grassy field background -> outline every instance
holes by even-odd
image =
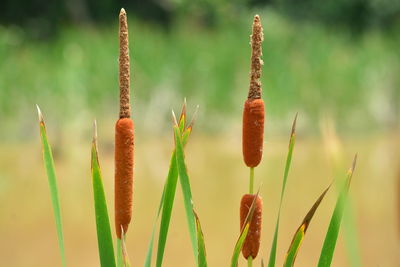
[[[260,12],[265,30],[263,87],[267,113],[265,153],[261,166],[256,170],[256,185],[262,183],[261,194],[264,200],[263,230],[260,257],[268,258],[276,214],[291,122],[295,113],[299,111],[298,138],[284,203],[277,264],[281,264],[293,234],[311,205],[334,177],[332,155],[339,155],[344,175],[356,151],[360,155],[351,190],[363,266],[395,266],[399,265],[399,197],[400,155],[399,150],[400,80],[400,34],[371,29],[357,37],[342,29],[329,29],[314,23],[297,23],[267,9]],[[0,264],[6,266],[57,266],[59,262],[56,235],[47,182],[42,164],[35,104],[40,104],[46,119],[49,138],[53,146],[58,174],[65,233],[66,255],[70,266],[98,266],[98,260],[90,172],[90,145],[93,118],[97,118],[99,129],[99,149],[109,206],[112,213],[113,183],[113,125],[118,113],[117,53],[117,24],[98,27],[65,26],[54,38],[44,41],[29,38],[23,28],[15,26],[0,26],[0,208]],[[206,29],[192,21],[181,21],[168,30],[132,17],[130,23],[131,57],[133,61],[133,109],[136,131],[134,212],[127,243],[133,267],[143,263],[173,144],[170,110],[179,110],[184,96],[188,99],[189,112],[199,103],[200,110],[193,135],[187,148],[187,160],[196,208],[202,221],[210,266],[223,266],[228,263],[239,231],[239,201],[247,188],[248,174],[241,157],[241,114],[248,87],[250,26],[254,12],[247,12],[212,29]],[[165,266],[194,266],[179,188],[166,251]],[[297,266],[316,265],[335,199],[335,190],[332,190],[317,212],[298,257]],[[341,234],[333,266],[350,266]],[[335,131],[325,125],[335,125]]]

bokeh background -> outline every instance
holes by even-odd
[[[241,112],[248,88],[250,56],[249,38],[253,14],[260,14],[264,28],[263,97],[266,103],[267,116],[264,159],[256,171],[256,184],[260,185],[265,207],[261,248],[258,259],[268,258],[276,216],[290,129],[295,113],[299,112],[297,142],[283,207],[277,264],[281,265],[293,234],[308,210],[322,191],[334,178],[343,176],[357,151],[359,159],[351,188],[351,197],[332,266],[400,266],[399,192],[400,188],[400,2],[395,0],[307,0],[303,1],[283,0],[212,1],[166,0],[135,1],[89,0],[2,0],[0,11],[0,266],[60,266],[56,235],[47,181],[42,163],[35,104],[39,104],[44,114],[56,164],[63,217],[68,266],[99,266],[90,174],[90,148],[93,119],[98,121],[100,157],[110,212],[113,217],[113,127],[118,115],[118,11],[123,6],[128,12],[133,79],[132,84],[133,113],[136,126],[134,217],[127,240],[128,250],[133,267],[143,264],[172,149],[171,109],[178,111],[186,96],[189,115],[200,105],[197,121],[186,152],[195,205],[202,222],[210,266],[227,266],[239,231],[239,201],[248,188],[248,174],[241,157]],[[178,188],[165,257],[165,266],[194,266],[186,224],[180,188]],[[297,266],[316,266],[338,189],[333,188],[316,213],[297,259]]]

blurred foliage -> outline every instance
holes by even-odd
[[[17,24],[29,29],[29,33],[35,37],[46,37],[54,35],[60,26],[71,23],[78,24],[108,23],[115,20],[115,15],[121,7],[127,8],[130,14],[138,18],[157,23],[168,29],[178,19],[184,17],[191,19],[197,19],[207,26],[213,26],[217,23],[221,22],[221,18],[230,18],[235,19],[237,14],[246,9],[263,8],[274,8],[283,14],[287,15],[297,22],[309,19],[336,27],[341,26],[347,27],[356,32],[361,32],[372,26],[378,26],[384,30],[400,23],[400,1],[396,0],[328,0],[324,1],[314,0],[219,0],[215,1],[209,0],[192,1],[188,0],[149,0],[145,1],[137,0],[64,0],[47,1],[43,0],[3,0],[0,12],[0,24]]]
[[[318,24],[310,23],[298,24],[269,9],[259,10],[265,28],[263,86],[269,121],[276,129],[298,110],[308,130],[318,129],[318,120],[327,113],[339,122],[341,129],[369,131],[384,127],[396,127],[399,120],[400,80],[400,36],[371,29],[359,38],[353,38],[351,31],[328,29]],[[195,20],[189,20],[184,17],[170,27],[174,30],[166,31],[160,26],[130,17],[130,40],[134,74],[133,78],[134,112],[141,115],[136,118],[145,122],[138,128],[155,129],[170,122],[170,109],[180,103],[185,95],[193,105],[200,104],[202,129],[224,129],[231,123],[239,123],[242,107],[248,88],[249,58],[250,53],[249,38],[253,12],[243,11],[233,19],[228,19],[211,29],[206,29]],[[23,136],[27,136],[34,117],[28,117],[37,102],[50,117],[65,121],[90,121],[96,116],[116,117],[118,105],[117,57],[118,53],[117,26],[116,21],[110,25],[102,27],[87,27],[65,26],[59,32],[59,36],[46,42],[31,40],[23,27],[0,27],[0,119],[3,129],[19,132]]]

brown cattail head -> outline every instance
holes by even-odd
[[[125,10],[122,8],[119,15],[119,50],[120,48],[119,55],[119,77],[120,99],[120,111],[119,118],[130,118],[130,61],[129,54],[128,31],[127,18]]]
[[[244,105],[243,118],[242,141],[242,147],[244,160],[245,164],[249,167],[256,167],[260,162],[262,158],[263,148],[264,124],[264,103],[262,99],[248,99]]]
[[[261,197],[256,194],[255,195],[251,194],[245,194],[242,198],[240,208],[240,228],[242,229],[251,206],[255,197],[257,197],[254,203],[255,207],[253,215],[251,221],[248,233],[243,245],[242,250],[243,257],[247,259],[251,255],[253,259],[257,256],[259,249],[260,243],[260,239],[262,223],[262,205],[263,205]]]
[[[131,220],[132,212],[133,177],[134,151],[134,126],[133,122],[130,118],[130,65],[128,41],[128,30],[126,12],[122,8],[119,17],[119,43],[120,47],[119,64],[119,76],[120,98],[120,118],[117,122],[115,128],[115,225],[118,238],[121,238],[122,231],[126,233]]]
[[[261,92],[262,92],[260,79],[261,75],[261,67],[263,63],[261,58],[262,52],[261,44],[263,40],[263,31],[259,16],[255,15],[253,25],[251,39],[251,46],[252,50],[251,59],[250,87],[249,88],[248,98],[244,104],[243,121],[243,134],[242,139],[243,155],[245,163],[248,167],[256,167],[261,161],[263,149],[264,125],[264,103],[261,97]]]
[[[126,234],[132,215],[133,182],[134,147],[134,128],[133,121],[129,118],[122,118],[117,121],[115,129],[115,225],[118,238],[121,238],[121,226],[123,230]]]

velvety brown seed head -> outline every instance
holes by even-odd
[[[262,99],[248,99],[244,105],[243,117],[242,140],[242,150],[245,164],[249,167],[256,167],[260,162],[262,158],[263,148],[264,124],[264,117],[265,113],[264,108],[264,103]]]
[[[115,203],[115,225],[118,238],[121,238],[121,226],[124,232],[126,234],[132,215],[133,181],[134,147],[134,128],[133,121],[128,118],[122,118],[117,121],[115,129]]]
[[[243,257],[247,259],[251,255],[253,259],[257,256],[259,249],[260,245],[260,241],[262,222],[262,205],[263,205],[261,197],[257,195],[249,194],[245,194],[242,198],[240,208],[240,228],[241,230],[246,219],[247,215],[255,197],[258,197],[255,201],[255,207],[252,219],[250,225],[248,233],[243,245],[242,250]]]
[[[251,60],[250,83],[248,96],[248,99],[260,99],[262,91],[260,77],[261,79],[261,69],[263,62],[261,58],[262,54],[262,46],[261,46],[263,39],[263,30],[259,16],[255,15],[252,28],[251,43]]]
[[[120,99],[120,111],[119,118],[130,118],[130,61],[129,54],[128,31],[127,18],[125,10],[121,9],[119,16],[119,50],[120,48],[119,55],[119,77]]]

